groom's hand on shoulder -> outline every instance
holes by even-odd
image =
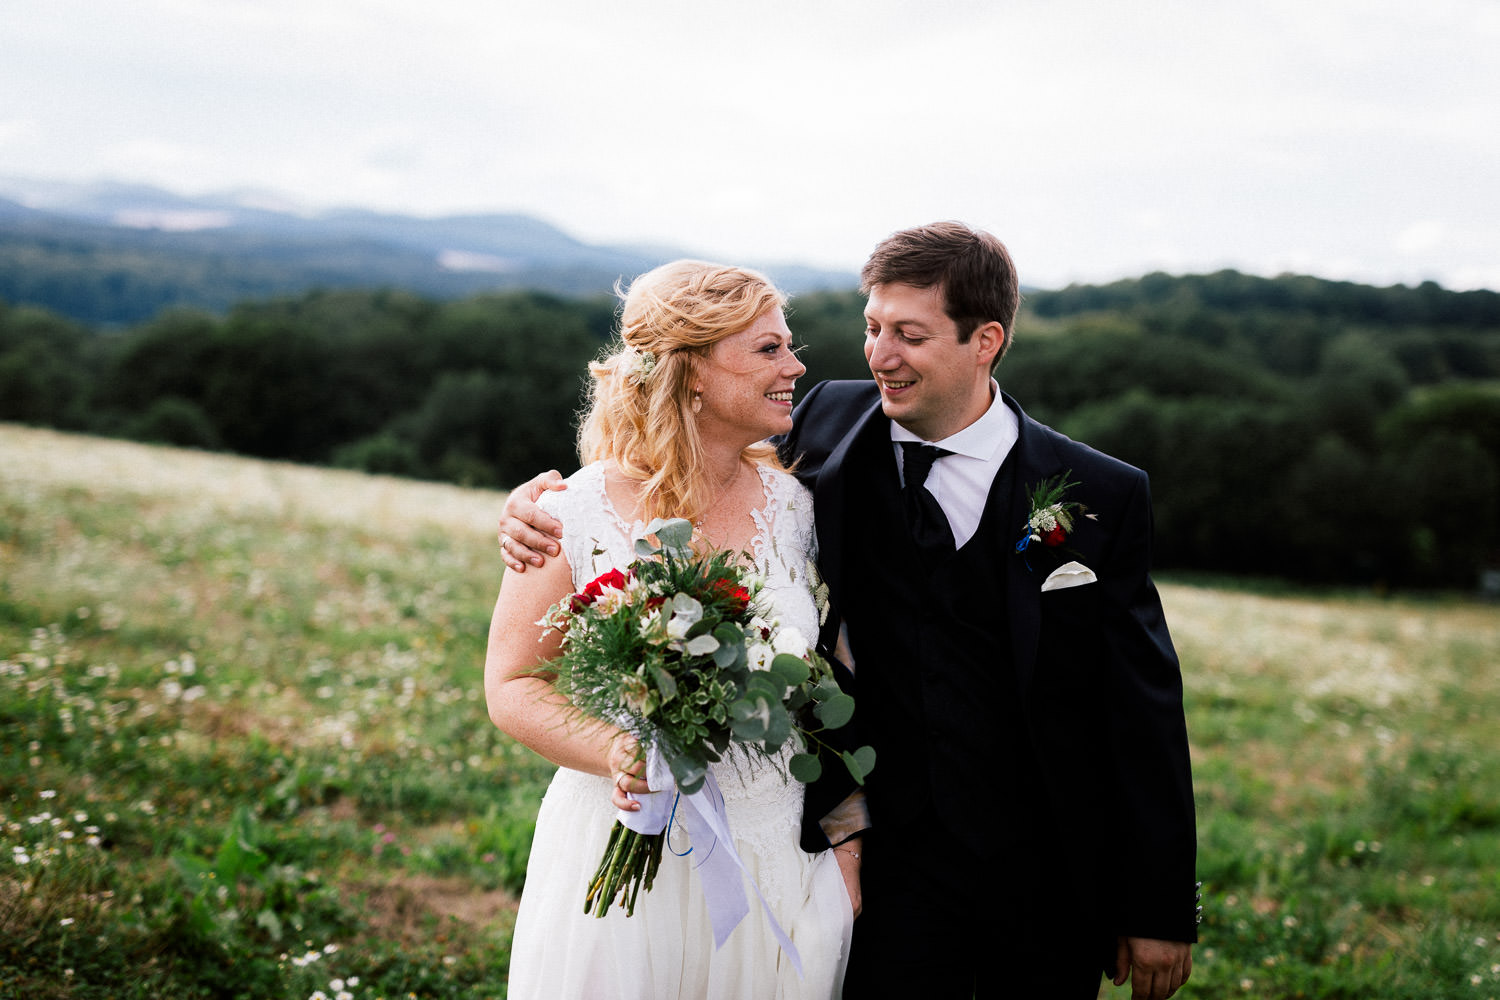
[[[538,507],[537,501],[545,491],[568,489],[559,471],[550,470],[535,477],[511,491],[503,507],[497,533],[504,561],[510,570],[523,573],[528,565],[541,567],[548,556],[556,556],[561,551],[558,543],[562,536],[562,523]]]

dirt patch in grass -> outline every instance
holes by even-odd
[[[432,940],[433,923],[445,925],[456,922],[478,932],[512,925],[518,901],[505,889],[481,890],[463,879],[428,876],[406,876],[384,883],[361,886],[358,890],[372,928],[385,938],[428,943]]]

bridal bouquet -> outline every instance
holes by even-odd
[[[643,751],[666,765],[680,795],[692,795],[712,783],[708,768],[734,744],[770,757],[797,733],[802,748],[789,759],[788,770],[798,781],[814,781],[820,773],[817,732],[842,727],[853,714],[854,700],[839,688],[827,663],[794,628],[782,628],[764,616],[759,602],[763,581],[723,552],[695,556],[690,547],[692,525],[683,519],[655,520],[636,544],[636,559],[624,570],[611,570],[552,607],[540,623],[562,633],[561,655],[552,662],[555,688],[586,716],[618,725],[634,733]],[[641,834],[617,822],[586,898],[584,910],[602,917],[616,898],[631,916],[640,888],[649,890],[659,865],[665,833]],[[840,755],[858,783],[873,765],[873,749]]]

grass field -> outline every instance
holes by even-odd
[[[0,426],[0,998],[299,997],[504,997],[508,943],[537,801],[550,769],[488,724],[479,687],[484,637],[501,567],[492,534],[502,495]],[[1206,915],[1187,997],[1500,998],[1500,607],[1458,600],[1263,593],[1167,584],[1163,596],[1183,658],[1196,771]]]

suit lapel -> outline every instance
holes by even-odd
[[[1062,471],[1059,467],[1060,459],[1041,425],[1027,417],[1014,400],[1007,396],[1006,401],[1019,416],[1019,436],[1014,447],[1016,464],[1009,506],[1013,524],[1002,525],[1002,557],[1008,562],[1007,599],[1014,664],[1020,689],[1024,696],[1034,675],[1039,639],[1041,585],[1044,579],[1014,547],[1024,531],[1032,489],[1043,480]]]
[[[815,523],[819,545],[819,565],[832,594],[843,595],[843,556],[846,519],[842,515],[848,492],[869,487],[848,482],[843,470],[851,450],[864,435],[884,430],[888,438],[888,422],[877,399],[855,422],[853,426],[834,448],[818,473],[814,486],[815,508],[819,513]]]

